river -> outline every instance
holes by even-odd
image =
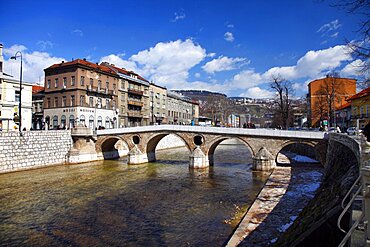
[[[267,179],[268,174],[251,171],[251,154],[244,145],[221,145],[216,149],[214,166],[202,171],[188,169],[188,150],[184,148],[157,151],[157,162],[128,166],[125,159],[74,165],[64,165],[0,175],[0,246],[223,246],[231,235],[243,214],[251,204]]]

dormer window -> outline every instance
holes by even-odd
[[[130,75],[131,77],[135,79],[137,79],[137,75],[131,74]]]

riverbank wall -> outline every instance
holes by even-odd
[[[60,130],[54,131],[51,130],[47,131],[26,131],[21,133],[17,132],[0,132],[0,173],[11,172],[21,170],[29,169],[66,163],[67,155],[72,146],[72,139],[70,130]]]

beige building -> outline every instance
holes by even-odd
[[[113,71],[119,76],[118,99],[118,107],[119,127],[128,127],[149,125],[150,122],[149,117],[150,113],[149,90],[149,82],[145,79],[139,75],[132,71],[128,71],[125,69],[116,67],[115,65],[104,62],[100,66],[105,66]]]
[[[157,85],[153,83],[150,83],[149,89],[150,93],[150,122],[152,125],[155,124],[166,124],[167,122],[167,115],[166,117],[167,109],[167,89],[164,87]]]
[[[3,131],[12,131],[26,128],[28,131],[31,127],[32,111],[32,84],[27,82],[22,81],[22,92],[20,90],[20,81],[12,76],[9,75],[3,72],[3,67],[4,61],[2,53],[3,46],[0,43],[0,129]],[[21,97],[22,121],[21,120],[22,126],[19,126],[19,123],[14,121],[14,117],[19,116],[19,103]],[[20,98],[20,93],[22,94]]]
[[[105,128],[116,128],[118,125],[117,97],[118,93],[118,85],[120,78],[114,71],[107,67],[79,59],[68,62],[64,62],[53,65],[45,69],[45,79],[44,116],[46,125],[50,128],[71,128],[78,124],[89,127],[92,129]]]
[[[188,99],[183,96],[172,91],[167,91],[167,123],[169,124],[190,125],[194,124],[195,120],[199,117],[199,105],[189,99]]]

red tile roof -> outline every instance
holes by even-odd
[[[337,108],[337,110],[341,110],[347,108],[351,106],[351,103],[346,103]]]
[[[126,75],[129,76],[132,74],[137,76],[137,78],[144,81],[149,82],[149,81],[144,78],[136,73],[132,71],[127,71],[127,70],[123,68],[119,68],[111,64],[109,64],[107,65],[113,68],[118,71],[118,72]],[[103,63],[100,64],[103,66],[102,64],[105,64]]]
[[[44,90],[44,87],[42,86],[36,85],[32,85],[32,94],[34,94]]]
[[[347,99],[347,101],[349,101],[359,98],[364,97],[370,94],[370,87],[367,88],[358,93]]]
[[[75,65],[81,65],[89,67],[96,70],[112,74],[116,74],[113,70],[106,66],[99,65],[85,60],[79,59],[77,59],[70,62],[64,62],[57,64],[55,64],[47,68],[46,70],[49,69],[58,68],[66,66]]]

